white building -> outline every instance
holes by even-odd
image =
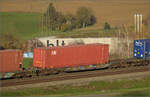
[[[57,43],[60,47],[64,41],[65,46],[66,45],[68,45],[78,43],[90,44],[97,43],[102,43],[110,45],[109,46],[109,52],[111,53],[115,53],[117,48],[118,48],[118,38],[62,38],[48,37],[44,37],[42,38],[38,38],[38,40],[42,42],[45,46],[47,46],[47,42],[48,40],[50,45],[51,43],[53,46],[57,46]]]

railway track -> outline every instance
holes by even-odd
[[[104,69],[100,70],[88,71],[83,72],[69,73],[64,73],[56,75],[52,75],[41,77],[42,76],[37,77],[27,78],[17,79],[1,80],[1,87],[5,87],[14,86],[20,85],[31,84],[36,83],[51,82],[57,81],[68,80],[75,79],[86,78],[93,77],[106,76],[110,75],[125,74],[138,72],[142,72],[149,71],[149,65],[145,66],[140,66],[127,68],[111,69]]]

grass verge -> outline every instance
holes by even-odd
[[[8,91],[4,91],[1,93],[3,97],[4,96],[48,96],[46,95],[54,97],[55,96],[64,96],[79,95],[100,94],[106,94],[106,95],[110,94],[117,93],[117,95],[111,95],[114,96],[118,97],[121,96],[134,96],[138,95],[143,96],[149,96],[150,84],[150,78],[145,78],[141,79],[123,80],[105,81],[95,81],[88,83],[77,85],[76,84],[72,85],[67,85],[55,86],[51,86],[35,88],[31,88],[27,89],[27,88],[19,90]]]
[[[150,97],[150,88],[141,88],[137,89],[131,89],[127,91],[122,92],[118,95],[115,97]]]

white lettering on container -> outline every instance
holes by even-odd
[[[56,55],[56,51],[54,49],[51,53],[52,55]]]

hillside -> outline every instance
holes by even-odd
[[[34,13],[26,13],[22,12],[24,13],[8,12],[1,12],[0,16],[1,20],[0,24],[1,26],[0,33],[11,33],[16,36],[18,37],[22,37],[24,39],[28,39],[32,37],[32,36],[38,32],[39,32],[39,25],[40,21],[39,23],[40,14]]]
[[[3,12],[32,12],[41,13],[45,11],[49,3],[49,2],[53,2],[57,10],[62,12],[66,14],[67,13],[75,13],[78,7],[83,6],[85,6],[91,8],[97,19],[97,24],[96,24],[93,26],[86,28],[87,29],[98,29],[103,27],[104,23],[105,22],[107,21],[109,23],[113,26],[115,26],[115,27],[123,24],[132,25],[133,25],[133,15],[136,13],[142,13],[146,19],[149,13],[150,5],[150,1],[148,0],[60,0],[62,1],[58,0],[1,0],[0,2],[1,6],[0,11]]]

